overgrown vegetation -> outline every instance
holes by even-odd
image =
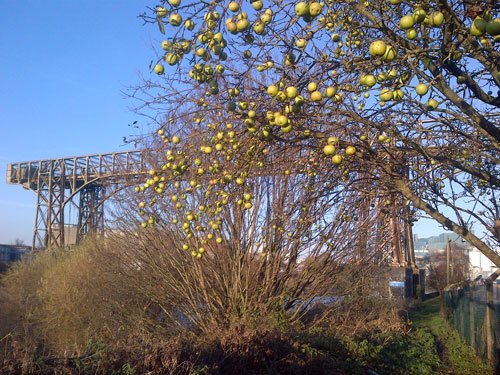
[[[442,299],[436,298],[425,302],[417,310],[413,311],[410,315],[412,326],[418,330],[423,329],[432,335],[437,350],[440,357],[441,362],[438,368],[442,373],[452,370],[454,374],[493,374],[494,370],[490,365],[484,362],[477,356],[472,348],[465,343],[456,330],[452,329],[444,318],[440,308]]]
[[[438,312],[439,301],[428,303],[411,315],[414,328],[409,325],[403,307],[378,298],[357,298],[351,301],[347,299],[320,319],[311,319],[306,313],[298,320],[281,308],[264,314],[257,308],[244,315],[245,319],[230,319],[228,311],[220,311],[221,317],[208,327],[189,324],[189,318],[179,313],[176,324],[162,313],[162,304],[146,291],[151,280],[135,280],[130,278],[130,271],[140,272],[140,267],[130,268],[117,261],[115,247],[123,249],[126,243],[89,242],[69,251],[48,251],[40,253],[25,262],[17,264],[1,279],[0,297],[2,373],[52,373],[56,371],[78,374],[138,374],[148,372],[155,374],[366,374],[369,368],[379,374],[419,374],[444,373],[451,368],[458,374],[486,374],[490,373],[444,322]],[[310,313],[318,317],[318,308]]]
[[[484,1],[472,7],[461,1],[425,1],[418,4],[396,0],[304,2],[269,1],[264,11],[264,3],[194,1],[190,6],[169,0],[143,14],[144,21],[157,24],[166,38],[161,44],[163,59],[175,68],[166,70],[159,60],[153,69],[160,77],[147,79],[130,94],[139,102],[137,111],[151,117],[155,132],[134,141],[151,150],[148,177],[132,191],[118,193],[117,226],[107,236],[66,252],[49,250],[13,268],[2,278],[1,293],[3,370],[8,372],[45,373],[49,372],[150,374],[365,374],[489,373],[433,310],[431,326],[415,318],[417,328],[411,328],[401,307],[388,298],[384,273],[389,262],[414,265],[411,226],[419,209],[466,239],[498,265],[500,257],[494,250],[499,241],[498,176],[500,130],[486,114],[500,108],[493,91],[500,87],[498,40],[497,5]],[[472,233],[472,219],[481,224],[490,235],[481,239]],[[223,63],[229,57],[238,64]]]

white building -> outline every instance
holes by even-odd
[[[473,279],[479,276],[483,278],[487,278],[494,272],[498,269],[488,258],[475,247],[471,247],[469,250],[469,260],[471,268],[471,278]]]
[[[497,268],[491,261],[476,248],[469,243],[462,240],[459,236],[454,233],[443,233],[439,235],[426,238],[419,238],[416,234],[414,235],[415,253],[416,262],[419,268],[426,268],[431,259],[431,255],[436,252],[444,252],[446,248],[446,243],[448,239],[457,246],[464,248],[468,257],[471,271],[470,278],[474,279],[479,276],[483,278],[489,277]]]

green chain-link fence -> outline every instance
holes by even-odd
[[[495,361],[500,358],[500,328],[499,324],[500,316],[500,289],[498,284],[490,284],[477,286],[453,287],[449,288],[443,292],[443,302],[446,308],[446,312],[451,325],[456,329],[469,345],[473,347],[480,356],[491,361]]]

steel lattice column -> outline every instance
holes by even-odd
[[[95,233],[103,228],[104,224],[104,211],[103,207],[104,187],[99,184],[90,184],[85,186],[80,193],[80,197],[78,221],[77,243],[85,237],[89,233]]]
[[[37,205],[33,241],[33,248],[41,247],[54,246],[58,247],[64,245],[64,220],[65,190],[65,180],[64,165],[56,160],[52,160],[42,163],[38,177]]]
[[[37,202],[35,220],[33,236],[32,247],[34,249],[39,248],[43,248],[47,247],[48,243],[47,229],[48,225],[47,226],[48,196],[48,187],[46,186],[39,185],[40,187],[37,192]]]

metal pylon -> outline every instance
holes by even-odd
[[[62,246],[64,243],[64,210],[65,200],[64,196],[65,188],[65,182],[64,165],[59,165],[58,160],[49,160],[42,164],[38,178],[37,202],[33,241],[33,248],[52,246]]]
[[[104,208],[103,204],[104,198],[104,186],[97,184],[90,184],[85,186],[80,193],[80,202],[78,206],[79,212],[78,211],[77,243],[85,237],[89,233],[95,233],[104,228]]]

